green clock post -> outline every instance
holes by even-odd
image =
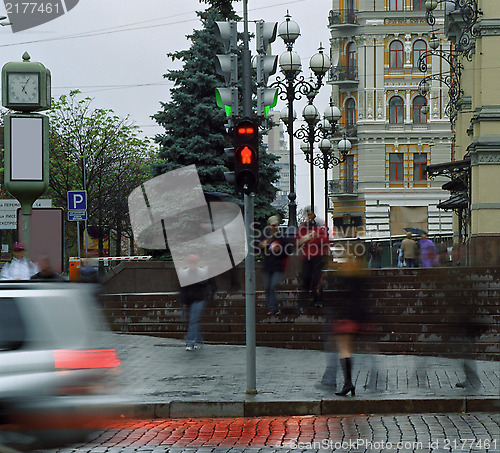
[[[29,54],[25,51],[22,62],[10,62],[5,64],[2,69],[2,106],[20,113],[13,113],[5,116],[5,187],[21,204],[21,210],[23,222],[22,239],[25,244],[29,257],[32,204],[48,189],[49,181],[49,124],[48,117],[37,112],[50,108],[51,102],[51,92],[50,71],[40,62],[31,62]]]

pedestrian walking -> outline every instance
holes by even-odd
[[[322,307],[322,281],[321,277],[329,247],[328,231],[322,222],[316,219],[313,207],[305,207],[307,220],[300,225],[298,229],[297,242],[302,259],[302,284],[305,291],[309,294],[313,293],[313,301],[316,307]],[[299,309],[302,313],[305,307],[303,301]]]
[[[400,244],[397,250],[398,264],[398,268],[403,268],[404,266],[404,258],[402,249]]]
[[[422,268],[430,268],[438,265],[438,259],[437,250],[436,246],[432,240],[428,239],[424,233],[419,241],[419,245],[422,264]]]
[[[23,243],[19,242],[14,242],[12,246],[13,258],[11,262],[5,264],[0,274],[0,280],[28,280],[39,271],[38,266],[25,257],[25,247]]]
[[[382,246],[374,241],[373,240],[368,250],[368,253],[370,257],[369,259],[368,268],[371,269],[378,269],[382,267],[381,262],[382,264],[382,257],[383,251]]]
[[[377,244],[376,244],[374,252],[374,268],[379,269],[382,267],[382,261],[383,249],[380,243],[379,243]]]
[[[441,241],[438,247],[437,251],[439,259],[439,262],[440,266],[445,266],[450,262],[449,258],[448,249],[445,244],[444,241]]]
[[[374,241],[372,241],[368,249],[369,258],[368,267],[370,269],[374,268],[374,264],[376,251],[376,242]]]
[[[416,267],[418,255],[418,246],[416,242],[412,238],[412,233],[408,232],[405,239],[403,239],[401,246],[402,251],[405,263],[405,267],[413,268]]]
[[[335,341],[335,337],[333,333],[333,327],[336,316],[336,298],[324,298],[324,306],[322,314],[324,318],[324,349],[326,362],[326,366],[320,382],[315,384],[315,388],[336,391],[337,373],[339,359]],[[329,286],[336,287],[338,286],[336,276],[329,276],[330,278]]]
[[[190,254],[186,259],[184,265],[177,270],[183,277],[183,279],[188,279],[197,282],[180,288],[180,297],[183,307],[186,312],[186,316],[188,323],[188,327],[186,335],[186,351],[191,351],[202,347],[203,341],[200,329],[200,320],[209,294],[210,286],[208,279],[208,267],[203,266],[200,262],[199,256],[195,254]]]
[[[352,363],[353,343],[356,336],[362,331],[363,325],[366,321],[366,314],[364,303],[365,275],[360,257],[352,256],[344,263],[339,273],[339,279],[340,299],[337,303],[337,308],[338,312],[332,330],[336,338],[336,342],[344,377],[344,382],[342,390],[335,395],[345,396],[349,393],[355,397],[355,387],[352,381]]]
[[[40,280],[61,281],[65,281],[65,278],[54,270],[47,255],[42,255],[37,262],[40,271],[35,274],[31,276],[31,280]]]
[[[281,283],[288,257],[291,251],[287,250],[293,245],[290,239],[285,237],[283,233],[279,231],[280,219],[276,216],[271,216],[267,222],[268,226],[264,229],[259,246],[262,252],[263,258],[263,277],[268,309],[268,316],[278,315],[279,309],[276,293],[276,289]]]

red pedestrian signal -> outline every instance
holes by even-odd
[[[242,165],[251,165],[254,159],[253,152],[248,146],[243,146],[245,147],[241,148],[237,151],[237,157],[241,162]]]
[[[248,118],[237,121],[233,131],[233,141],[235,152],[235,183],[237,188],[247,194],[257,191],[258,181],[258,147],[259,143],[258,130],[258,121],[253,119]]]

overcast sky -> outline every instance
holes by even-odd
[[[160,109],[160,101],[168,101],[171,84],[161,76],[169,70],[179,67],[166,57],[167,53],[188,48],[189,44],[185,36],[202,26],[194,12],[205,9],[206,5],[195,0],[81,0],[74,8],[61,17],[31,29],[14,33],[9,26],[0,27],[0,54],[2,58],[2,65],[10,61],[21,61],[25,50],[31,55],[31,61],[40,61],[52,72],[52,93],[55,98],[77,88],[86,96],[93,97],[93,107],[111,109],[122,118],[127,116],[141,128],[146,136],[152,136],[163,131],[149,117]],[[248,0],[249,21],[261,19],[281,23],[288,9],[292,17],[300,26],[301,34],[294,48],[302,58],[304,74],[309,77],[309,58],[316,52],[320,42],[328,49],[329,33],[327,27],[328,13],[331,8],[331,0]],[[302,164],[301,153],[297,146],[298,207],[308,205],[309,187],[307,166]],[[317,169],[316,205],[322,215],[323,198],[322,171]],[[323,112],[328,103],[329,87],[324,87],[316,103],[319,110]],[[280,54],[286,50],[282,40],[278,37],[273,46],[273,53]],[[295,109],[299,116],[305,101],[296,102]],[[236,11],[242,16],[242,1],[234,3]],[[276,109],[281,110],[285,105],[281,100]],[[0,7],[0,14],[6,14],[3,3]],[[250,23],[250,31],[256,30]]]

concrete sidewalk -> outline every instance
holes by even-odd
[[[247,395],[246,360],[245,346],[217,345],[205,345],[202,350],[186,351],[184,341],[144,336],[111,334],[111,343],[118,349],[123,365],[123,372],[119,379],[125,393],[133,402],[132,415],[144,417],[215,417],[346,414],[377,413],[408,413],[500,411],[500,362],[478,361],[477,368],[480,383],[465,389],[456,388],[455,383],[465,380],[461,360],[431,357],[376,355],[354,355],[353,381],[356,386],[356,397],[342,397],[335,395],[334,390],[316,388],[324,372],[327,354],[319,351],[282,349],[258,347],[256,355],[257,369],[257,395]],[[343,381],[342,370],[337,368],[337,388],[341,389]]]

